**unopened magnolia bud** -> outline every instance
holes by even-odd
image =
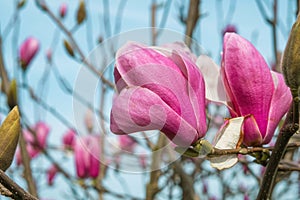
[[[18,98],[17,97],[17,84],[16,79],[13,79],[10,84],[7,96],[7,103],[11,110],[12,109],[17,105]]]
[[[297,92],[300,85],[300,53],[299,55],[300,49],[300,15],[298,15],[297,19],[293,26],[286,46],[284,52],[282,60],[282,68],[286,83],[290,88],[294,97],[298,96],[298,92]]]
[[[74,52],[72,47],[70,43],[66,40],[64,40],[64,46],[66,50],[71,57],[74,57]]]
[[[2,124],[0,128],[0,169],[4,171],[11,165],[15,152],[18,142],[20,131],[21,130],[20,123],[20,119],[19,112],[17,107],[14,107],[10,113],[8,115]]]
[[[66,3],[62,3],[59,9],[59,13],[61,18],[64,18],[66,14],[67,10],[67,4]]]
[[[78,25],[82,23],[86,18],[86,13],[85,4],[84,0],[80,0],[80,2],[77,12],[77,23]]]
[[[26,1],[27,0],[23,0],[19,1],[17,5],[17,9],[20,9],[25,5]]]
[[[39,41],[36,39],[32,37],[28,37],[21,45],[19,51],[19,57],[21,66],[24,71],[28,68],[27,67],[30,63],[38,51],[39,49]]]

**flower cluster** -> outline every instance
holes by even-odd
[[[127,134],[140,131],[153,130],[160,130],[175,144],[181,146],[189,146],[205,136],[207,130],[206,109],[206,101],[222,103],[228,107],[232,119],[238,118],[242,119],[240,135],[244,146],[259,146],[269,143],[279,122],[290,106],[292,99],[289,89],[285,84],[282,74],[271,71],[262,56],[250,42],[235,33],[225,33],[224,38],[221,68],[206,56],[201,56],[197,59],[184,44],[176,43],[158,47],[150,47],[137,43],[129,42],[117,52],[114,76],[118,93],[114,100],[111,115],[111,131],[117,134]],[[224,128],[231,122],[226,121]]]

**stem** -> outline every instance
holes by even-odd
[[[159,170],[160,160],[161,162],[161,156],[162,152],[161,149],[164,145],[166,140],[166,138],[164,134],[160,134],[156,147],[156,151],[153,151],[152,155],[151,170],[150,176],[150,180],[146,187],[146,200],[150,200],[154,199],[155,196],[160,190],[158,186],[158,181],[161,174],[161,170]]]
[[[188,16],[186,22],[186,29],[185,36],[186,34],[185,41],[186,45],[189,47],[190,47],[192,40],[193,31],[194,31],[196,25],[200,15],[199,14],[199,10],[200,0],[190,0],[189,8],[188,12]]]
[[[293,124],[293,113],[295,110],[292,111],[290,110],[286,118],[285,123],[282,129],[281,129],[274,148],[271,155],[270,159],[267,165],[265,175],[264,173],[263,179],[259,193],[257,197],[257,200],[266,200],[270,199],[271,195],[278,169],[278,166],[282,157],[284,154],[289,140],[297,130],[298,126]],[[296,110],[297,113],[299,111],[297,110]]]
[[[10,191],[11,192],[11,196],[10,197],[17,200],[37,200],[37,198],[33,196],[20,187],[19,185],[12,180],[0,169],[0,184]]]

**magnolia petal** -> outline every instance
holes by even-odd
[[[205,134],[207,129],[206,122],[206,115],[205,108],[206,104],[205,99],[205,85],[204,80],[201,73],[197,67],[194,63],[184,51],[176,50],[175,49],[172,55],[172,59],[181,70],[185,76],[187,80],[188,84],[187,87],[188,91],[188,95],[194,111],[196,119],[197,119],[197,128],[199,135],[200,133],[199,137],[203,137]]]
[[[100,159],[99,161],[100,153],[100,145],[99,138],[95,136],[89,135],[87,148],[88,148],[90,166],[89,167],[89,174],[91,178],[95,178],[99,175],[100,165]]]
[[[256,120],[253,115],[249,115],[251,116],[247,116],[245,119],[243,127],[244,135],[243,143],[247,146],[258,146],[262,144],[263,138],[262,140],[262,135],[258,126],[256,122]]]
[[[125,75],[137,67],[141,67],[145,68],[145,66],[149,66],[153,65],[164,66],[174,70],[181,74],[180,70],[178,68],[174,63],[174,62],[155,49],[151,48],[139,43],[132,42],[128,42],[121,48],[117,51],[116,56],[116,63],[114,75],[115,75],[115,80],[116,86],[119,92],[126,86],[136,85],[132,79],[128,76]]]
[[[197,60],[197,65],[203,75],[205,83],[206,91],[206,99],[213,102],[222,104],[227,105],[227,101],[225,88],[222,82],[220,74],[220,67],[209,57],[205,55],[201,55]]]
[[[197,59],[197,57],[192,53],[190,49],[185,43],[181,42],[172,42],[174,43],[170,43],[162,45],[163,48],[171,49],[175,50],[179,50],[183,52],[191,61],[195,63]],[[169,56],[171,56],[170,54]]]
[[[176,64],[176,70],[165,65],[155,64],[151,64],[136,66],[131,70],[126,73],[122,74],[122,80],[129,80],[126,82],[130,82],[131,87],[134,86],[140,86],[148,89],[155,93],[170,107],[179,115],[183,118],[189,123],[197,130],[198,124],[194,108],[195,103],[192,103],[191,99],[189,96],[189,84],[187,80],[183,74],[180,69]],[[202,96],[204,102],[204,91],[200,91],[205,88],[198,83],[198,91],[191,91],[198,94]],[[202,115],[206,115],[204,109],[201,109]],[[204,107],[203,103],[200,102],[198,107]],[[197,101],[197,99],[193,99],[193,101]],[[206,131],[205,122],[204,127]],[[179,74],[178,69],[180,72]]]
[[[189,124],[186,120],[179,115],[172,109],[157,95],[148,89],[139,87],[131,87],[122,90],[120,94],[115,99],[111,113],[111,131],[117,134],[126,134],[140,131],[153,130],[161,130],[176,144],[180,146],[188,146],[198,140],[198,134],[195,128]]]
[[[242,137],[242,126],[245,118],[243,117],[236,117],[238,118],[233,118],[225,122],[223,126],[221,127],[220,131],[217,135],[216,141],[215,148],[222,149],[236,149],[240,144]],[[211,166],[220,170],[221,170],[232,167],[233,166],[238,162],[238,158],[237,155],[225,155],[223,156],[209,158],[211,163]]]
[[[234,109],[240,117],[249,114],[253,114],[254,117],[262,135],[264,137],[267,127],[269,110],[274,89],[274,86],[269,67],[262,56],[250,42],[235,33],[226,33],[224,38],[223,57],[222,62],[224,83],[233,105]]]
[[[289,109],[291,105],[292,101],[292,96],[289,88],[286,86],[283,75],[275,72],[272,72],[273,82],[274,80],[275,90],[272,99],[271,105],[269,113],[269,119],[268,117],[269,125],[268,123],[267,133],[263,139],[263,144],[265,144],[269,143],[272,137],[279,122],[283,116]]]
[[[89,164],[89,155],[86,148],[86,138],[80,138],[76,140],[75,147],[74,146],[75,163],[77,176],[80,178],[86,178],[88,174],[88,168],[87,164]]]

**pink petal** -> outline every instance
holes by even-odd
[[[117,51],[116,57],[116,61],[115,72],[114,71],[116,85],[119,92],[126,86],[135,85],[134,80],[128,79],[131,78],[125,75],[137,67],[141,67],[145,68],[152,65],[163,66],[167,67],[176,71],[180,74],[181,72],[173,62],[168,58],[157,51],[151,48],[141,44],[132,42],[129,42]],[[120,80],[121,76],[123,78]]]
[[[32,37],[28,37],[21,45],[19,51],[19,57],[23,65],[27,66],[31,61],[39,49],[39,44],[38,40]]]
[[[126,72],[127,73],[122,74],[122,80],[127,80],[127,82],[130,82],[129,86],[140,86],[148,89],[155,93],[170,107],[179,115],[197,129],[199,126],[199,121],[196,117],[196,115],[200,115],[201,112],[202,117],[197,117],[202,120],[201,122],[204,127],[200,131],[203,135],[204,129],[206,129],[205,125],[207,125],[202,122],[205,120],[204,113],[204,90],[203,81],[199,72],[195,70],[192,72],[198,74],[198,78],[193,82],[193,87],[196,89],[191,89],[188,82],[187,78],[191,77],[185,77],[177,65],[176,66],[172,60],[172,63],[177,67],[175,68],[164,65],[156,64],[151,64],[136,66],[131,70]],[[188,96],[193,93],[193,96]],[[196,94],[199,96],[196,99]],[[194,109],[198,110],[196,113]],[[162,55],[160,54],[156,52],[156,54]],[[195,84],[194,82],[199,81]],[[196,106],[198,103],[198,107]]]
[[[251,116],[245,118],[243,126],[244,136],[243,143],[247,146],[257,146],[261,145],[263,140],[262,135],[257,124],[255,119],[253,115],[249,115]]]
[[[86,148],[85,143],[86,145],[86,139],[84,138],[80,138],[76,140],[76,143],[74,148],[75,162],[77,176],[80,178],[86,178],[88,174],[87,167],[87,163],[89,166],[89,155]]]
[[[49,126],[46,123],[42,122],[38,122],[35,126],[34,130],[36,131],[36,132],[38,143],[40,147],[41,148],[45,148],[46,146],[48,134],[49,134],[50,130]]]
[[[228,94],[232,102],[234,110],[236,111],[239,116],[244,116],[251,113],[254,117],[261,133],[263,138],[265,136],[268,122],[268,115],[274,88],[272,77],[269,69],[264,59],[251,43],[234,33],[226,33],[224,38],[223,57],[222,63],[223,69],[223,78],[226,89],[227,87]],[[248,132],[246,129],[245,136]]]
[[[90,163],[88,171],[91,178],[95,178],[98,176],[100,167],[100,144],[99,137],[93,136],[94,135],[89,135],[88,138],[88,142],[87,146],[89,155],[89,163]]]
[[[205,104],[206,106],[205,97],[205,87],[204,80],[201,73],[195,64],[190,58],[190,55],[188,54],[184,51],[178,50],[174,50],[173,54],[172,55],[173,60],[176,64],[181,70],[185,76],[187,80],[188,84],[187,87],[188,91],[188,95],[192,104],[193,109],[196,117],[197,123],[197,129],[200,136],[201,138],[205,135],[207,127],[206,124],[206,119]]]
[[[269,143],[273,135],[278,124],[283,116],[289,109],[291,105],[292,101],[292,96],[290,90],[286,85],[284,80],[283,75],[275,72],[272,72],[274,84],[275,86],[275,90],[272,98],[268,121],[269,121],[268,127],[267,130],[267,134],[265,135],[263,143],[265,144]]]
[[[188,146],[194,142],[199,138],[198,134],[195,128],[166,104],[159,96],[148,89],[139,87],[132,87],[127,89],[123,89],[120,94],[116,98],[113,105],[111,113],[111,131],[118,134],[126,134],[140,131],[151,130],[161,130],[175,143],[181,146]]]

